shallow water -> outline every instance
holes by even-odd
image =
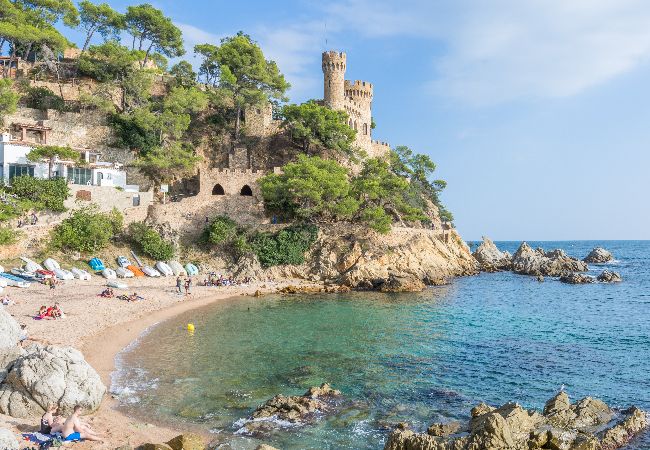
[[[613,252],[618,261],[604,266],[592,266],[593,274],[606,267],[622,273],[623,284],[566,285],[552,279],[540,284],[534,278],[507,273],[487,274],[455,280],[451,285],[432,288],[420,294],[390,295],[371,293],[319,296],[270,296],[259,299],[246,298],[228,305],[216,305],[193,311],[151,329],[117,359],[120,369],[114,376],[112,391],[119,394],[124,411],[149,421],[210,430],[216,438],[236,449],[252,449],[261,441],[237,433],[243,420],[257,406],[278,393],[298,394],[327,380],[353,402],[344,411],[313,426],[285,428],[261,440],[284,449],[381,449],[390,425],[405,420],[421,430],[435,420],[467,417],[470,408],[480,401],[498,405],[514,399],[525,406],[539,408],[563,385],[574,400],[590,394],[618,407],[635,404],[650,411],[650,242],[578,242],[541,243],[531,242],[532,247],[563,248],[572,256],[584,257],[593,246],[601,244]],[[647,433],[627,448],[650,449],[650,437]],[[500,248],[514,251],[519,243],[496,243]],[[198,331],[190,335],[183,327],[191,321]]]

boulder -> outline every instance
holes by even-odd
[[[70,414],[75,405],[79,404],[88,412],[94,411],[99,407],[106,390],[98,374],[85,360],[81,352],[71,347],[64,347],[33,345],[21,356],[14,363],[0,388],[0,413],[22,418],[41,416],[49,404],[57,404],[62,415]]]
[[[622,277],[619,273],[608,270],[604,270],[599,276],[598,274],[597,280],[600,282],[612,283],[616,282],[620,282],[622,281]]]
[[[569,273],[561,276],[559,280],[564,283],[571,284],[584,284],[595,283],[596,279],[593,277],[585,274],[577,273]]]
[[[586,263],[575,258],[569,257],[562,249],[556,249],[549,252],[545,252],[541,249],[534,250],[524,241],[512,257],[512,269],[515,273],[538,276],[561,276],[564,274],[572,272],[584,272],[589,269]]]
[[[381,284],[380,289],[381,292],[389,293],[408,292],[420,292],[426,288],[425,284],[418,278],[411,276],[398,276],[391,274],[387,280]]]
[[[482,271],[493,272],[503,270],[510,270],[512,263],[512,256],[507,252],[501,252],[496,246],[492,240],[484,236],[482,242],[472,255],[480,265]]]
[[[439,433],[438,424],[434,424],[427,433],[417,433],[404,427],[398,427],[389,435],[384,450],[526,450],[543,449],[566,450],[611,450],[619,448],[647,427],[647,418],[644,412],[634,407],[622,412],[623,417],[615,423],[611,422],[615,413],[602,401],[587,397],[572,405],[567,394],[561,391],[546,403],[542,414],[535,411],[525,409],[515,403],[507,403],[497,409],[482,403],[471,410],[471,419],[469,425],[469,433],[460,435]]]
[[[0,429],[0,449],[5,450],[19,450],[19,443],[16,437],[13,433],[8,430],[4,429]]]
[[[24,336],[24,334],[20,326],[12,316],[7,311],[4,307],[0,306],[0,348],[15,347]]]
[[[280,450],[276,448],[266,444],[261,444],[257,446],[255,450]]]
[[[14,364],[17,359],[25,354],[25,352],[19,345],[14,347],[10,347],[0,348],[0,384],[4,381],[7,375],[11,368]]]
[[[590,253],[582,260],[587,263],[597,264],[606,263],[613,260],[613,256],[610,252],[605,249],[601,247],[597,247],[592,249]]]
[[[427,434],[434,436],[442,437],[451,435],[459,432],[463,427],[461,423],[457,421],[451,421],[453,422],[439,423],[435,423],[429,426],[427,430]]]
[[[205,444],[202,437],[196,434],[190,433],[186,433],[178,436],[165,443],[174,450],[204,450]]]
[[[145,443],[138,447],[138,450],[173,450],[171,447],[166,444],[158,443],[160,444],[150,443]]]

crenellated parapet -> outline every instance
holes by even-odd
[[[345,96],[360,104],[367,104],[372,101],[373,97],[373,85],[368,82],[357,80],[353,81],[345,80],[344,86],[345,92]]]

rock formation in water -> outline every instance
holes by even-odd
[[[613,260],[613,256],[610,252],[605,249],[601,247],[596,247],[582,260],[587,263],[597,264],[606,263]]]
[[[528,275],[556,276],[558,277],[571,272],[584,272],[588,270],[587,264],[575,258],[569,257],[562,249],[556,249],[549,252],[545,252],[541,249],[533,249],[524,241],[512,257],[512,270],[516,273]]]
[[[57,404],[64,415],[71,413],[75,405],[82,405],[87,413],[94,411],[99,407],[106,389],[97,373],[85,360],[81,352],[70,347],[62,347],[34,345],[26,349],[25,353],[19,354],[13,362],[7,363],[8,372],[0,387],[0,413],[22,418],[41,416],[49,404]]]
[[[5,348],[10,348],[16,346],[22,338],[24,334],[20,326],[12,316],[8,313],[4,307],[0,307],[0,349]]]
[[[612,450],[622,447],[633,437],[647,427],[647,418],[644,412],[634,407],[621,411],[613,411],[602,401],[588,397],[572,405],[566,393],[561,392],[547,402],[542,413],[525,409],[514,403],[508,403],[498,408],[494,408],[482,403],[471,410],[471,418],[466,427],[453,427],[449,430],[457,429],[456,434],[441,435],[436,433],[442,429],[436,424],[432,425],[434,433],[416,433],[405,427],[394,429],[383,450],[523,450],[544,449],[567,450]]]
[[[598,281],[603,282],[609,283],[620,282],[622,281],[622,277],[619,273],[608,270],[604,270],[597,278]]]
[[[391,274],[388,279],[380,285],[379,290],[386,293],[409,292],[419,292],[425,289],[425,284],[420,279],[413,277],[398,276]]]
[[[341,393],[333,389],[326,383],[318,387],[312,387],[305,394],[297,396],[291,396],[277,395],[256,409],[244,426],[247,432],[251,434],[263,434],[270,431],[275,427],[274,423],[283,422],[295,424],[307,424],[313,422],[316,418],[333,412],[341,397]]]
[[[568,273],[562,275],[559,279],[561,282],[569,284],[585,284],[594,283],[597,281],[595,277],[588,275],[580,273]]]
[[[410,291],[416,286],[445,284],[450,277],[477,274],[478,265],[465,244],[455,230],[439,231],[408,228],[395,228],[386,236],[355,225],[339,224],[321,226],[317,240],[307,255],[305,263],[301,265],[278,266],[263,270],[253,255],[238,260],[233,272],[236,277],[249,276],[255,279],[284,279],[289,278],[343,285],[355,289],[378,290],[393,277],[411,281],[403,285]]]
[[[484,236],[482,242],[472,255],[480,265],[482,270],[488,272],[493,272],[505,270],[510,270],[512,266],[512,256],[507,252],[501,252],[490,238]]]

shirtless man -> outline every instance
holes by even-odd
[[[103,437],[97,434],[87,425],[83,423],[80,419],[82,408],[79,404],[74,407],[73,413],[64,423],[61,433],[63,436],[65,441],[85,440],[94,441],[102,441]]]

